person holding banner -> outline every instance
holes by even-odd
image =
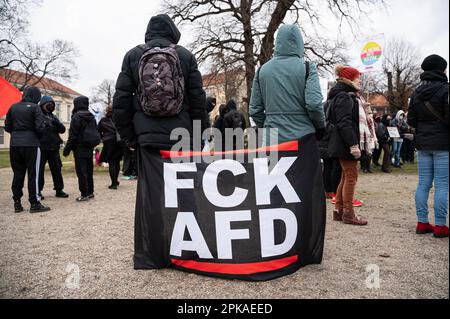
[[[434,237],[441,238],[449,237],[449,230],[447,225],[448,207],[449,183],[449,93],[448,77],[446,73],[447,61],[439,56],[433,55],[426,58],[421,66],[424,72],[421,76],[422,83],[413,94],[410,103],[408,115],[408,124],[416,129],[416,146],[418,150],[419,174],[419,182],[415,198],[418,221],[417,234],[434,233]],[[431,225],[428,218],[429,212],[428,201],[430,191],[434,182],[435,188],[435,199],[434,203],[435,219],[435,226]]]
[[[332,128],[330,133],[329,152],[329,156],[339,158],[343,173],[342,174],[341,182],[338,188],[336,200],[336,209],[333,215],[335,221],[341,221],[347,224],[361,226],[365,226],[369,223],[357,215],[354,208],[353,202],[356,186],[358,179],[358,161],[362,155],[362,151],[370,153],[371,143],[369,135],[363,133],[370,131],[363,102],[359,97],[360,85],[361,82],[360,77],[361,73],[355,68],[347,66],[336,66],[337,85],[330,90],[328,99],[331,100],[330,121]]]
[[[305,50],[303,37],[297,25],[284,25],[279,29],[275,47],[274,58],[259,69],[254,80],[250,104],[250,116],[259,128],[278,128],[278,141],[282,143],[298,139],[310,134],[317,134],[320,141],[325,133],[325,116],[323,106],[323,97],[316,65],[305,60],[304,54]]]

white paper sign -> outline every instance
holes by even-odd
[[[389,136],[392,138],[401,138],[399,131],[397,127],[388,127],[387,130],[388,128]]]

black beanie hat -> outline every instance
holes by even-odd
[[[446,60],[445,59],[438,55],[431,55],[426,58],[425,59],[421,66],[424,71],[445,71],[448,65]]]

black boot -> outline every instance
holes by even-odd
[[[14,205],[15,213],[20,213],[24,211],[24,209],[22,205],[20,200],[18,200],[14,202]]]
[[[56,198],[69,198],[69,195],[63,191],[61,190],[62,191],[57,191],[56,194]]]
[[[35,204],[32,204],[30,211],[30,213],[34,214],[35,213],[42,213],[47,212],[51,210],[49,207],[44,206],[39,202]]]

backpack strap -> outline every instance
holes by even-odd
[[[305,66],[306,74],[305,79],[306,81],[304,82],[307,82],[309,78],[310,74],[310,63],[309,61],[305,61]]]
[[[433,106],[430,101],[424,101],[424,103],[429,112],[435,117],[438,121],[447,126],[450,124],[446,123],[441,114],[438,113],[438,112]]]

